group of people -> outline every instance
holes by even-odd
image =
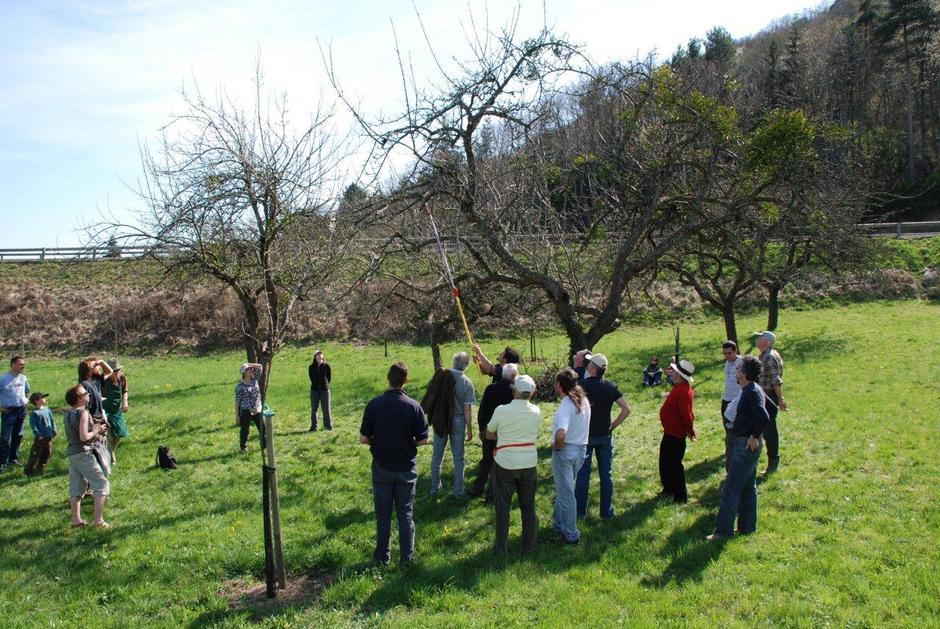
[[[413,508],[417,482],[417,447],[432,444],[430,496],[442,494],[441,465],[448,443],[454,460],[453,496],[464,496],[464,445],[473,439],[472,405],[477,404],[472,382],[465,372],[471,359],[463,351],[454,355],[452,368],[437,371],[420,403],[403,392],[409,373],[405,363],[394,363],[387,372],[389,390],[367,403],[360,427],[359,441],[369,446],[372,454],[372,479],[377,532],[374,560],[384,565],[390,561],[391,511],[396,511],[399,531],[399,561],[406,564],[414,559]],[[552,471],[555,492],[552,527],[560,544],[579,544],[578,520],[586,516],[592,460],[596,458],[600,483],[600,518],[614,517],[612,467],[615,447],[613,433],[631,413],[630,405],[614,383],[604,377],[609,365],[607,356],[583,350],[574,355],[572,365],[555,373],[554,388],[561,400],[551,425]],[[480,370],[494,379],[485,390],[479,406],[477,429],[483,448],[475,479],[467,493],[495,506],[495,553],[507,553],[511,500],[516,496],[522,521],[521,551],[532,552],[536,547],[538,522],[535,504],[541,410],[532,400],[537,388],[533,379],[518,372],[519,352],[507,346],[494,365],[477,346],[473,347]],[[740,355],[734,341],[722,344],[726,361],[721,413],[725,439],[726,472],[715,532],[707,538],[716,541],[736,533],[747,534],[757,530],[756,466],[765,440],[769,455],[768,474],[779,465],[778,438],[775,420],[778,409],[787,410],[782,393],[783,362],[774,348],[775,334],[763,331],[756,336],[760,357]],[[679,504],[689,500],[683,463],[687,439],[695,440],[693,375],[695,367],[690,361],[675,359],[663,373],[672,387],[659,410],[663,434],[659,452],[659,468],[663,494]]]
[[[104,528],[110,527],[104,519],[104,505],[110,493],[109,476],[116,461],[116,450],[120,441],[129,435],[124,415],[128,410],[128,385],[122,367],[117,360],[105,361],[93,356],[82,360],[78,366],[78,383],[65,392],[65,401],[70,406],[63,419],[67,441],[66,452],[69,474],[69,494],[73,527],[84,527],[87,523],[81,516],[81,500],[87,495],[93,496],[94,504],[94,525]],[[47,405],[48,393],[32,391],[25,372],[26,362],[23,356],[12,356],[9,371],[0,377],[0,473],[19,464],[19,449],[25,429],[27,402],[34,408],[29,414],[29,425],[34,435],[33,446],[23,470],[27,476],[42,475],[52,455],[52,442],[58,434],[53,410]]]

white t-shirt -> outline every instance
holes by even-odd
[[[537,466],[537,451],[535,446],[541,421],[540,408],[527,400],[515,399],[510,403],[496,407],[491,420],[487,426],[487,431],[497,433],[497,443],[494,458],[495,462],[505,469],[525,469]]]
[[[556,411],[552,425],[551,436],[553,441],[558,430],[563,428],[567,431],[564,443],[571,445],[584,445],[588,443],[591,408],[585,395],[582,406],[584,407],[579,411],[570,397],[566,396]]]
[[[740,366],[743,361],[741,356],[737,356],[734,361],[729,361],[725,360],[724,367],[725,380],[722,400],[730,402],[740,395],[741,388],[737,381],[736,374],[737,367]]]

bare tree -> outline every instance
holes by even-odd
[[[482,280],[540,292],[568,335],[572,350],[591,346],[619,326],[625,296],[631,283],[651,271],[660,257],[697,230],[721,220],[731,209],[722,200],[715,171],[729,156],[721,121],[695,115],[695,106],[676,77],[645,62],[605,69],[595,73],[576,48],[547,29],[528,39],[518,37],[513,23],[496,35],[478,29],[468,36],[470,58],[452,71],[441,68],[441,84],[428,89],[419,89],[401,62],[407,108],[399,117],[368,121],[344,95],[334,75],[334,85],[376,143],[380,163],[403,151],[412,157],[414,169],[405,179],[401,194],[433,204],[437,213],[458,230]]]
[[[146,206],[132,221],[106,220],[93,227],[93,236],[115,238],[122,243],[147,245],[167,274],[214,278],[233,290],[243,310],[242,336],[248,360],[265,366],[260,385],[265,396],[273,358],[283,343],[296,301],[311,298],[317,289],[343,272],[345,254],[356,235],[333,216],[342,174],[338,168],[348,153],[346,143],[335,133],[332,110],[319,108],[307,122],[295,127],[288,118],[286,98],[263,94],[259,69],[254,106],[246,112],[225,95],[207,98],[197,89],[183,93],[186,109],[165,127],[159,145],[141,147],[144,176],[138,191]],[[158,254],[170,248],[172,255]]]

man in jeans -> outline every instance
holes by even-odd
[[[761,363],[756,357],[748,355],[743,357],[741,365],[737,369],[737,378],[743,389],[737,406],[734,422],[729,427],[729,460],[727,478],[723,486],[715,533],[706,537],[711,542],[734,535],[734,521],[737,516],[739,534],[749,534],[756,531],[757,519],[757,502],[756,471],[761,448],[761,439],[769,421],[765,398],[762,388],[756,384],[761,372]]]
[[[360,429],[359,443],[369,445],[373,457],[372,477],[376,523],[376,544],[374,559],[378,564],[387,565],[390,559],[391,512],[394,505],[398,519],[400,563],[405,564],[413,561],[415,528],[413,521],[413,507],[417,474],[416,462],[418,446],[428,444],[428,426],[424,412],[418,402],[407,396],[402,388],[408,380],[407,366],[400,362],[391,366],[387,375],[389,389],[382,395],[372,399],[366,407]]]
[[[509,403],[514,399],[513,389],[512,385],[518,374],[518,367],[512,363],[507,363],[501,366],[501,378],[486,387],[478,411],[478,422],[479,434],[482,444],[482,456],[474,483],[468,493],[473,496],[480,496],[486,493],[485,503],[494,503],[494,487],[492,482],[487,482],[490,478],[494,460],[495,441],[486,438],[486,427],[491,419],[496,408]]]
[[[310,397],[311,411],[309,432],[318,431],[317,409],[322,407],[323,417],[323,426],[327,431],[332,431],[330,398],[331,398],[330,386],[332,374],[330,365],[326,362],[322,350],[317,350],[314,354],[313,361],[308,367],[308,374],[311,385],[310,390]]]
[[[506,553],[508,544],[509,515],[513,494],[517,494],[522,523],[522,552],[527,553],[533,552],[536,546],[538,522],[535,506],[535,498],[537,483],[537,455],[536,442],[541,420],[540,408],[528,401],[536,389],[535,382],[529,375],[517,376],[513,384],[514,398],[511,403],[497,407],[487,427],[487,437],[497,442],[495,450],[493,474],[495,495],[495,538],[494,549],[497,554]]]
[[[776,337],[773,332],[765,331],[757,333],[756,345],[760,352],[761,371],[758,383],[768,400],[767,407],[769,419],[764,437],[766,441],[768,460],[768,465],[765,473],[770,474],[776,471],[779,465],[779,435],[776,420],[779,410],[787,411],[788,407],[783,397],[783,362],[781,356],[774,347]]]
[[[0,376],[0,472],[5,471],[9,465],[19,465],[18,456],[24,430],[24,424],[26,416],[26,405],[30,391],[28,379],[24,372],[25,368],[25,360],[23,356],[17,355],[10,360],[10,371]]]
[[[460,498],[464,493],[464,470],[465,466],[464,453],[465,442],[471,441],[473,437],[471,406],[476,403],[475,393],[472,382],[464,372],[470,360],[466,352],[460,352],[454,355],[452,372],[456,382],[452,404],[452,417],[449,434],[439,434],[435,429],[433,439],[433,450],[431,462],[431,496],[437,495],[442,489],[440,473],[445,449],[449,441],[453,458],[454,472],[454,496]]]
[[[612,432],[630,415],[630,407],[616,385],[603,377],[608,367],[608,359],[602,354],[590,355],[588,350],[583,350],[574,355],[574,367],[580,378],[579,383],[586,393],[591,407],[589,437],[584,461],[578,472],[575,490],[578,517],[583,518],[586,514],[592,463],[592,454],[596,454],[600,483],[600,518],[609,520],[615,514],[612,507],[613,485],[611,472],[614,449]],[[615,420],[611,422],[611,411],[614,404],[620,406],[620,411]]]

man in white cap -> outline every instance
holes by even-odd
[[[494,549],[496,553],[506,553],[508,543],[509,515],[513,494],[517,494],[522,521],[522,551],[527,554],[535,550],[538,521],[535,508],[535,498],[537,483],[537,457],[536,442],[541,420],[540,408],[529,401],[537,387],[529,375],[520,375],[513,382],[513,401],[496,408],[487,427],[487,438],[496,441],[494,457],[493,478],[495,498],[495,538]]]
[[[628,404],[617,385],[604,377],[609,364],[605,354],[591,354],[586,349],[576,353],[573,359],[575,370],[580,378],[579,383],[587,395],[591,408],[589,435],[585,458],[578,472],[575,489],[578,517],[582,519],[586,515],[593,454],[597,458],[600,487],[600,515],[602,519],[611,519],[614,514],[612,503],[613,499],[612,462],[614,451],[613,431],[624,421],[631,412]],[[615,403],[620,409],[618,416],[611,422],[611,410]]]
[[[756,346],[760,351],[761,371],[758,383],[765,393],[767,400],[767,410],[770,418],[765,431],[764,436],[768,458],[768,465],[765,473],[770,474],[776,471],[779,465],[779,436],[776,421],[778,410],[786,411],[788,407],[784,399],[782,390],[783,384],[783,362],[780,355],[774,347],[776,336],[772,331],[756,332]]]
[[[683,460],[686,448],[686,437],[695,440],[693,403],[694,393],[690,386],[693,381],[694,364],[687,360],[681,360],[670,364],[667,370],[667,376],[674,385],[660,409],[660,419],[664,432],[659,451],[659,469],[664,495],[671,495],[675,503],[686,503],[688,498]]]

